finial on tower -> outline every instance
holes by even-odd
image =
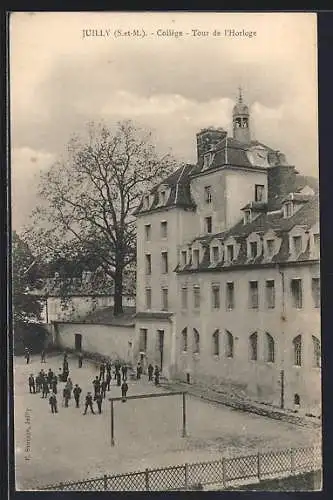
[[[238,98],[239,103],[242,103],[243,102],[242,89],[240,85],[238,89],[239,91],[239,100]]]

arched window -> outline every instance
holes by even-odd
[[[320,367],[321,365],[321,348],[320,341],[317,337],[313,336],[312,335],[313,353],[313,363],[314,367]]]
[[[258,358],[258,336],[257,332],[252,333],[249,338],[250,360],[256,361]]]
[[[182,347],[182,351],[186,352],[188,349],[188,342],[187,327],[186,327],[182,330],[181,337]]]
[[[233,335],[227,329],[225,332],[225,353],[226,357],[231,358],[233,358],[234,354],[234,342]]]
[[[266,331],[265,338],[265,361],[274,363],[275,359],[275,343],[273,337],[267,332]]]
[[[301,366],[302,362],[302,339],[300,334],[293,339],[293,343],[294,365],[299,366]]]
[[[193,339],[194,343],[193,348],[193,353],[199,353],[200,351],[200,336],[198,331],[194,328],[193,329]]]
[[[213,355],[218,356],[219,356],[219,330],[217,330],[213,333],[212,340]]]

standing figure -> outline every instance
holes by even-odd
[[[54,394],[57,394],[57,377],[55,374],[51,382],[51,388]]]
[[[101,380],[101,378],[104,382],[105,374],[105,364],[103,361],[100,366],[100,371],[99,380]]]
[[[122,401],[123,402],[125,402],[126,401],[126,397],[128,389],[128,385],[126,381],[123,381],[122,386],[121,384]]]
[[[79,405],[80,395],[82,391],[82,390],[77,383],[73,389],[73,393],[76,404],[76,408],[79,408]]]
[[[41,352],[41,363],[46,363],[46,354],[44,348]]]
[[[111,372],[107,372],[106,379],[106,386],[108,391],[110,391],[111,376]]]
[[[27,347],[24,349],[25,353],[24,355],[26,360],[26,364],[29,364],[30,360],[30,352],[28,348]]]
[[[29,387],[29,391],[30,393],[34,393],[36,392],[35,387],[35,380],[33,375],[32,373],[29,377],[28,381]]]
[[[83,360],[83,354],[80,352],[78,356],[78,367],[81,368],[82,368]]]
[[[126,364],[122,365],[121,369],[122,373],[122,377],[123,381],[127,380],[127,371],[128,369]]]
[[[63,376],[62,378],[64,382],[66,382],[69,374],[69,370],[67,358],[65,361],[64,359],[63,366]]]
[[[49,386],[46,377],[44,377],[42,384],[42,398],[47,398],[49,393]]]
[[[65,386],[68,390],[69,395],[69,399],[71,399],[71,395],[73,387],[73,384],[70,378],[69,377],[66,383],[66,386]]]
[[[112,366],[110,360],[107,360],[106,365],[106,371],[108,375],[108,372],[111,376],[111,370]]]
[[[58,413],[57,406],[57,399],[55,394],[53,393],[52,392],[49,398],[49,403],[51,407],[51,410],[52,414],[57,413]]]
[[[101,384],[101,394],[104,399],[106,397],[106,393],[107,383],[104,379]]]
[[[85,404],[85,409],[83,415],[86,415],[88,407],[91,409],[91,413],[95,413],[93,409],[93,401],[92,396],[90,392],[88,392],[86,397]]]
[[[154,376],[154,381],[156,386],[159,385],[159,380],[160,374],[159,369],[157,365],[155,365]]]
[[[36,393],[39,393],[41,389],[41,385],[42,386],[40,374],[37,374],[36,379],[35,377],[36,387]]]
[[[138,380],[141,379],[142,369],[141,363],[140,360],[137,364],[137,378]]]
[[[54,376],[53,370],[52,372],[51,367],[48,371],[47,376],[47,380],[49,384],[51,384]]]
[[[68,389],[65,385],[65,388],[63,390],[63,399],[64,405],[67,409],[69,405],[68,404],[70,398],[70,394]]]
[[[148,378],[149,376],[148,380],[151,381],[153,380],[153,376],[154,368],[152,364],[150,363],[148,366]]]
[[[97,375],[96,377],[93,381],[94,393],[94,399],[96,399],[96,395],[100,392],[100,383],[99,378]]]
[[[98,409],[98,413],[101,414],[102,410],[102,403],[103,399],[101,394],[99,392],[96,396],[96,401]]]
[[[120,371],[121,366],[119,360],[116,360],[115,365],[115,380],[117,380],[117,375]]]
[[[121,375],[119,370],[117,373],[117,386],[121,386]]]

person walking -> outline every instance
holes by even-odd
[[[157,365],[155,365],[154,376],[154,381],[156,386],[159,385],[159,380],[160,374],[159,369]]]
[[[126,401],[126,397],[128,389],[128,385],[126,381],[126,380],[122,382],[121,388],[122,398],[122,402],[125,402]]]
[[[94,393],[94,399],[96,399],[96,395],[100,392],[100,383],[99,378],[97,375],[96,377],[93,381]]]
[[[46,363],[46,354],[44,348],[41,352],[41,363]]]
[[[141,363],[140,360],[137,364],[137,378],[138,380],[141,379],[142,369]]]
[[[31,374],[28,379],[29,388],[29,392],[35,394],[36,390],[35,389],[35,380],[33,374]]]
[[[54,394],[57,394],[57,381],[58,383],[57,377],[58,376],[54,375],[52,380],[51,383],[51,388]]]
[[[73,384],[71,378],[68,378],[66,384],[66,386],[65,386],[68,390],[69,395],[69,399],[71,399],[72,390],[73,388]]]
[[[47,374],[47,380],[49,384],[51,384],[54,376],[54,374],[53,372],[50,367]]]
[[[105,365],[104,360],[100,365],[100,373],[99,378],[100,382],[102,379],[104,382],[105,376]]]
[[[119,374],[121,366],[119,360],[116,360],[115,365],[115,380],[117,380],[118,372]]]
[[[41,389],[41,385],[42,386],[40,374],[37,374],[36,379],[35,377],[36,387],[36,393],[39,393]]]
[[[122,380],[125,381],[127,380],[127,373],[128,369],[126,364],[123,364],[121,368],[122,374]]]
[[[28,348],[27,347],[24,349],[25,353],[24,355],[26,360],[26,364],[29,364],[30,360],[30,352]]]
[[[65,385],[65,388],[63,390],[63,399],[64,407],[68,408],[69,405],[68,402],[69,404],[70,394],[68,389]]]
[[[101,393],[103,400],[106,396],[106,392],[107,384],[106,380],[103,380],[101,384]]]
[[[57,404],[57,400],[56,395],[52,392],[49,398],[49,403],[51,407],[51,410],[52,414],[57,413],[58,413]]]
[[[82,368],[83,362],[83,355],[81,351],[78,356],[78,367],[81,368]]]
[[[112,366],[110,360],[107,360],[106,365],[106,370],[107,374],[109,373],[111,377],[111,372]]]
[[[85,409],[83,415],[86,415],[88,407],[91,409],[91,413],[95,414],[93,407],[93,399],[91,393],[92,392],[88,392],[86,396],[85,403]]]
[[[151,381],[153,380],[153,376],[154,368],[152,364],[150,363],[148,366],[148,380]]]
[[[96,401],[98,409],[98,413],[101,414],[102,412],[102,403],[103,399],[101,393],[98,393],[96,396]]]
[[[106,386],[108,391],[110,391],[111,376],[111,372],[107,372],[106,379]]]
[[[79,408],[80,404],[79,405],[80,399],[80,395],[82,391],[82,390],[77,383],[75,386],[73,390],[73,393],[76,405],[76,408]]]
[[[49,393],[49,386],[46,378],[44,378],[42,384],[42,398],[47,398]]]
[[[63,366],[63,377],[62,377],[64,382],[66,382],[69,375],[69,368],[67,358],[65,361],[64,359]]]
[[[119,370],[117,373],[117,386],[121,386],[121,375]]]

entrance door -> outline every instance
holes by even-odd
[[[163,358],[164,340],[164,330],[159,330],[157,331],[158,341],[158,349],[160,356],[160,370],[162,373],[163,367]]]
[[[81,351],[82,347],[82,335],[80,334],[75,334],[75,350],[80,351]]]

